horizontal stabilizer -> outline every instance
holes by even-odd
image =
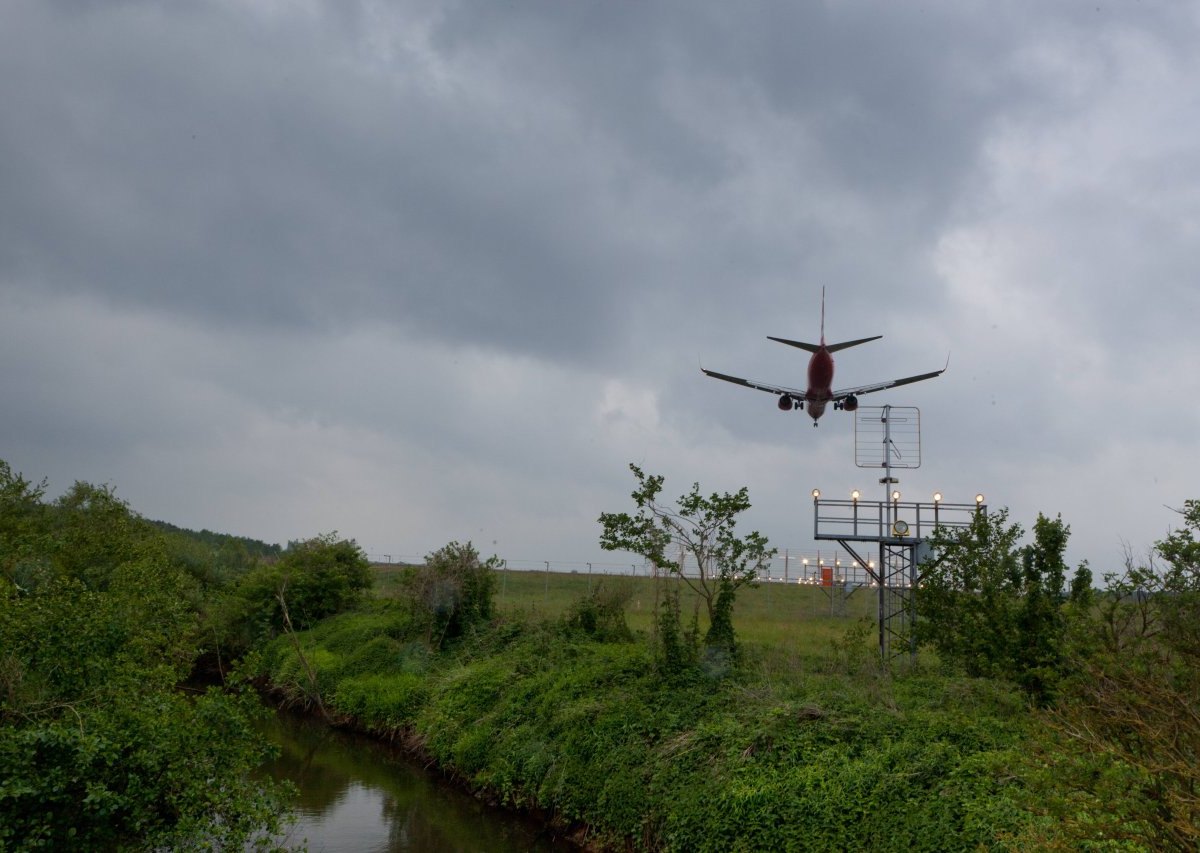
[[[872,337],[828,345],[825,345],[825,349],[830,353],[882,338],[882,336],[874,336]],[[768,336],[768,339],[783,343],[792,346],[800,348],[813,353],[817,352],[820,346],[812,344],[778,337]]]
[[[874,336],[866,338],[828,345],[826,348],[828,352],[832,353],[868,342],[879,339],[883,336]]]
[[[815,353],[819,349],[818,345],[770,336],[766,336],[771,340],[772,340],[803,349],[807,351]]]

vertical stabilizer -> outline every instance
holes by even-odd
[[[820,343],[823,347],[825,343],[824,329],[825,307],[825,288],[823,285],[822,289],[821,312]]]

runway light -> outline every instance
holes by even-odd
[[[942,493],[936,491],[933,495],[933,499],[934,503],[940,503],[942,499]]]
[[[900,490],[896,490],[892,492],[891,498],[894,502],[899,500],[901,496]]]
[[[984,501],[984,496],[981,492],[975,495],[975,501],[977,505],[981,505]]]
[[[818,499],[820,496],[820,489],[814,488],[811,493],[811,494],[814,499]]]
[[[857,502],[860,497],[860,491],[856,489],[852,491],[851,496],[853,501]]]

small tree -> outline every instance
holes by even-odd
[[[411,570],[405,580],[405,588],[426,624],[428,641],[433,648],[440,648],[446,641],[463,635],[472,629],[489,621],[493,613],[493,596],[495,588],[495,572],[501,562],[494,556],[484,561],[471,543],[452,542],[426,556],[424,565]]]
[[[636,513],[602,513],[598,520],[603,528],[599,543],[605,550],[624,550],[638,554],[681,578],[705,603],[710,625],[705,645],[734,653],[734,634],[731,619],[736,590],[755,579],[757,573],[777,552],[768,548],[767,538],[756,531],[739,538],[735,533],[736,517],[750,508],[747,489],[743,487],[735,494],[724,493],[702,496],[698,482],[671,507],[660,502],[664,479],[661,475],[646,475],[637,465],[630,466],[638,485],[631,495],[638,509]],[[696,562],[699,572],[693,577],[684,572],[685,560],[689,557]]]

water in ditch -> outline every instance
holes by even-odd
[[[290,780],[300,790],[295,809],[298,817],[283,843],[304,844],[311,853],[381,853],[385,851],[514,851],[564,851],[577,849],[561,839],[555,840],[537,820],[490,807],[459,790],[391,746],[368,737],[332,730],[316,720],[281,712],[269,724],[270,737],[280,748],[280,755],[265,768],[274,778]]]

